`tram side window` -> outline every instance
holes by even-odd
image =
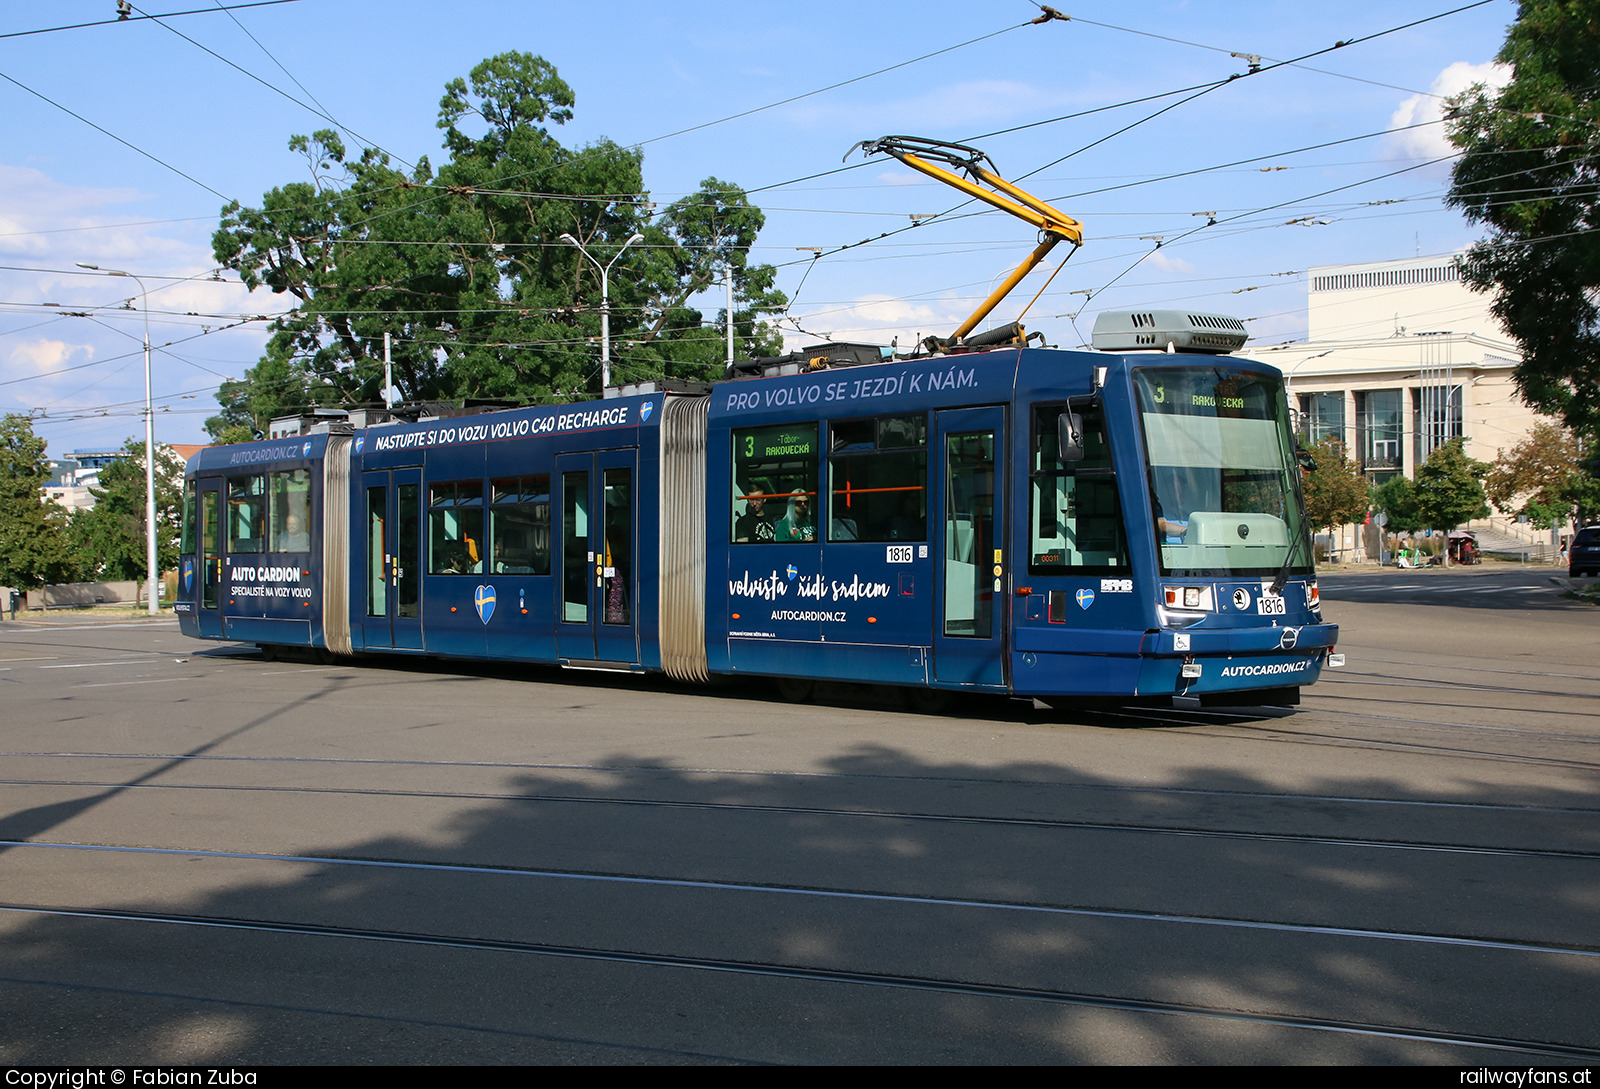
[[[924,416],[898,416],[863,420],[829,421],[829,480],[828,541],[927,541],[927,424]]]
[[[734,430],[733,435],[733,486],[730,541],[743,544],[811,542],[817,540],[815,513],[818,485],[818,424],[809,423]]]
[[[1122,572],[1130,568],[1125,530],[1103,417],[1092,410],[1081,411],[1085,452],[1084,460],[1068,464],[1059,461],[1057,421],[1065,405],[1034,406],[1030,469],[1030,544],[1029,571],[1033,574]]]
[[[492,572],[550,575],[551,531],[550,504],[550,478],[546,475],[492,480],[492,504],[489,510]]]
[[[228,551],[235,554],[258,553],[264,551],[266,530],[268,523],[268,501],[265,476],[261,474],[228,478]]]
[[[196,489],[193,479],[184,482],[183,490],[181,540],[180,555],[191,555],[195,553],[196,523]]]
[[[434,574],[482,574],[484,567],[482,547],[484,512],[484,492],[482,481],[474,480],[434,484],[429,488],[429,573]]]
[[[271,552],[306,552],[310,550],[309,528],[310,470],[302,468],[270,473]]]

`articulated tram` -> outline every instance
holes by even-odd
[[[1335,626],[1323,623],[1282,374],[1216,346],[1243,343],[1242,325],[1213,315],[1123,314],[1091,352],[1012,345],[894,360],[826,345],[704,387],[625,386],[592,403],[326,424],[298,436],[201,450],[187,466],[178,614],[186,635],[349,656],[375,653],[543,663],[573,668],[665,673],[684,682],[744,674],[778,679],[791,694],[821,679],[1004,694],[1062,703],[1095,696],[1161,702],[1288,703],[1328,665],[1339,665]]]

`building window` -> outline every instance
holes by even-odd
[[[1375,390],[1357,392],[1357,444],[1362,469],[1368,472],[1379,470],[1398,470],[1402,468],[1401,445],[1403,436],[1401,390]]]
[[[1413,421],[1415,462],[1420,465],[1438,447],[1454,439],[1463,437],[1462,386],[1456,385],[1450,387],[1441,384],[1413,388],[1413,402],[1415,406]]]
[[[1299,401],[1302,417],[1300,430],[1309,446],[1330,438],[1345,443],[1345,396],[1343,392],[1324,392],[1300,395]]]

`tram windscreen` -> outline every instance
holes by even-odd
[[[1277,375],[1235,366],[1139,369],[1133,375],[1145,444],[1152,503],[1152,518],[1163,574],[1222,577],[1276,575],[1290,554],[1292,543],[1300,539],[1290,571],[1309,572],[1309,551],[1304,540],[1306,522],[1282,382]]]

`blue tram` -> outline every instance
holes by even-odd
[[[345,656],[375,652],[560,664],[565,667],[664,673],[687,682],[740,673],[795,681],[832,680],[1017,695],[1058,702],[1097,696],[1178,704],[1290,702],[1329,665],[1339,665],[1335,626],[1323,623],[1282,376],[1273,368],[1209,348],[1203,356],[1176,350],[1179,342],[1202,345],[1219,318],[1199,314],[1163,352],[1150,333],[1102,340],[1114,350],[1065,351],[1019,346],[883,361],[823,347],[705,388],[623,387],[592,403],[323,426],[316,433],[199,451],[187,467],[178,613],[185,634]]]

